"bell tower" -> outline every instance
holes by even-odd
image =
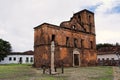
[[[84,31],[92,34],[95,34],[95,28],[94,17],[94,13],[85,9],[81,11],[74,14],[74,18],[76,19],[77,23],[78,23],[86,30]]]

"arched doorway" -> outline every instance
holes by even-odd
[[[74,49],[73,52],[73,66],[80,66],[80,51],[79,53],[78,49]]]

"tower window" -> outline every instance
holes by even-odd
[[[90,14],[88,20],[89,22],[90,24],[91,18]]]
[[[90,48],[93,49],[93,41],[90,41]]]
[[[52,35],[52,41],[55,41],[55,35]]]
[[[69,46],[68,41],[69,41],[69,37],[66,37],[66,46]]]
[[[90,34],[92,31],[92,24],[90,23],[89,28],[90,32],[89,30]]]
[[[73,24],[72,29],[76,29],[76,26],[74,25]]]
[[[78,14],[78,18],[81,23],[81,16],[79,15]]]

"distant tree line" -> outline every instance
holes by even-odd
[[[119,43],[114,44],[106,43],[100,43],[96,45],[97,50],[103,47],[110,47],[115,46],[119,46]]]

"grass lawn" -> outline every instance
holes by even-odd
[[[71,68],[65,68],[64,74],[53,75],[43,74],[42,75],[42,70],[39,70],[35,68],[32,68],[31,65],[17,64],[12,64],[8,65],[0,65],[0,80],[113,80],[113,72],[112,67],[105,67],[107,66],[99,67],[87,67]],[[59,70],[58,68],[58,72],[61,72],[60,68]]]

